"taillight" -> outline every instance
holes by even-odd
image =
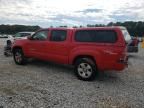
[[[128,59],[127,48],[128,47],[125,47],[123,52],[121,54],[118,60],[119,63],[123,63],[127,64]]]

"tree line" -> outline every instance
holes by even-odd
[[[14,34],[18,32],[28,31],[33,32],[41,28],[38,26],[33,26],[19,25],[0,25],[0,34]]]
[[[144,22],[140,21],[136,22],[130,21],[126,21],[128,22],[117,22],[115,23],[111,22],[106,25],[102,24],[98,24],[92,25],[88,24],[87,27],[97,27],[112,26],[123,26],[127,28],[131,36],[137,36],[141,37],[144,36]]]
[[[140,21],[136,22],[132,21],[127,21],[125,22],[117,22],[115,23],[111,22],[105,25],[106,24],[95,24],[91,25],[93,24],[88,24],[87,27],[98,27],[113,26],[123,26],[127,28],[131,36],[137,36],[141,37],[144,36],[144,22]],[[0,33],[3,34],[14,34],[18,32],[27,31],[31,31],[33,32],[38,30],[39,28],[40,30],[40,26],[34,26],[18,25],[0,25]],[[61,27],[67,27],[67,25],[63,26],[58,26]],[[72,27],[76,28],[79,26],[74,26]],[[81,24],[79,27],[83,27]],[[53,27],[52,25],[51,27]]]
[[[111,22],[107,24],[87,24],[87,27],[99,27],[114,26],[122,26],[126,27],[129,32],[131,36],[135,36],[136,38],[136,36],[141,37],[143,36],[144,38],[144,22],[140,21],[136,22],[132,21],[128,21],[124,22],[115,22],[117,23]],[[73,28],[78,28],[85,27],[81,25],[79,26],[73,26]],[[63,26],[58,26],[61,27],[68,27],[65,25]]]

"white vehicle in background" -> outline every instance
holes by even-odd
[[[139,48],[138,49],[138,44],[140,40],[136,37],[134,37],[130,36],[130,35],[126,27],[120,26],[121,29],[125,39],[127,46],[127,51],[130,53],[137,53]]]
[[[0,34],[0,38],[8,38],[8,35],[6,34]]]
[[[33,32],[20,32],[16,33],[16,34],[12,36],[13,35],[9,35],[6,41],[6,43],[13,43],[15,41],[13,40],[22,39],[27,39],[27,36],[29,36],[35,33]]]
[[[27,36],[33,35],[35,33],[33,32],[20,32],[16,33],[16,34],[12,36],[13,35],[8,35],[8,37],[6,41],[6,45],[4,47],[4,55],[7,56],[11,56],[12,55],[11,48],[13,42],[18,39],[27,39]]]

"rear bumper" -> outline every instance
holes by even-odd
[[[124,57],[126,58],[120,60],[114,65],[115,69],[116,70],[120,71],[123,70],[128,67],[128,56]]]
[[[128,63],[126,62],[124,63],[118,63],[113,66],[115,66],[114,70],[119,71],[121,71],[128,67]]]
[[[100,70],[105,71],[109,71],[113,70],[117,71],[121,71],[128,67],[128,56],[125,56],[125,58],[121,59],[118,61],[114,61],[110,63],[109,62],[106,66],[106,63],[104,68],[104,64],[100,69]]]

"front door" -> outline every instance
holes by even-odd
[[[29,54],[33,57],[43,59],[44,58],[45,50],[44,52],[46,45],[45,46],[46,41],[48,41],[47,39],[48,35],[48,30],[41,30],[43,31],[39,31],[33,35],[29,41],[28,46],[27,46]]]

